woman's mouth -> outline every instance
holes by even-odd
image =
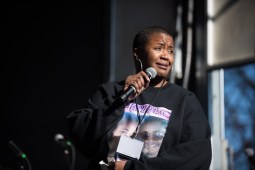
[[[157,67],[164,70],[168,70],[169,66],[169,64],[157,63],[156,62]]]

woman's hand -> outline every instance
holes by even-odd
[[[129,101],[137,97],[143,90],[149,86],[150,79],[149,78],[145,72],[143,71],[139,72],[137,74],[128,76],[125,81],[124,90],[126,90],[129,86],[133,86],[135,88],[135,92],[133,96],[132,94],[128,99]]]
[[[124,170],[125,165],[127,161],[126,160],[122,160],[120,161],[116,161],[115,164],[114,170]]]

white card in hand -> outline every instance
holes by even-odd
[[[139,159],[141,154],[144,142],[140,141],[136,139],[133,139],[127,136],[123,135],[121,135],[117,149],[117,151],[116,152],[121,154],[124,155],[129,156],[127,157],[135,158]]]

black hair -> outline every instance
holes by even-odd
[[[157,33],[163,33],[168,35],[172,37],[172,35],[168,30],[161,26],[150,26],[138,32],[135,37],[133,41],[133,51],[135,48],[142,49],[143,49],[144,46],[147,42],[152,34]]]

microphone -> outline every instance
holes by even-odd
[[[66,157],[67,162],[70,168],[70,170],[74,170],[75,165],[75,161],[76,157],[75,149],[71,142],[65,139],[63,135],[58,133],[59,134],[55,134],[54,139],[56,143],[61,145],[64,149],[64,153]],[[69,158],[69,148],[71,151],[71,158]]]
[[[61,134],[56,134],[54,137],[55,142],[61,145],[65,148],[67,148],[71,146],[71,142],[64,139],[64,136]]]
[[[22,163],[22,165],[20,165],[20,167],[22,170],[25,169],[26,166],[28,170],[31,170],[32,169],[31,164],[27,156],[12,140],[10,140],[8,144],[9,144],[9,146],[13,151],[18,158],[20,158],[20,159]]]
[[[131,85],[119,96],[119,100],[122,102],[125,102],[128,98],[130,96],[136,92],[135,87]],[[157,74],[156,70],[152,67],[148,67],[150,68],[147,68],[145,72],[149,78],[150,79],[155,78]]]

